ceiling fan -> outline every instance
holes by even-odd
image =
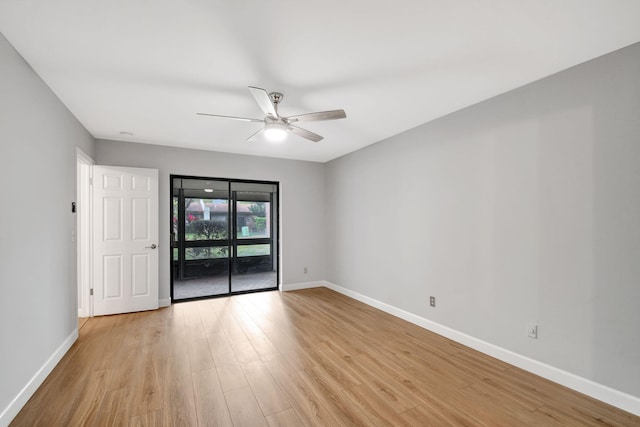
[[[262,122],[265,126],[246,140],[253,143],[262,133],[268,139],[272,141],[281,141],[286,137],[287,131],[317,143],[324,138],[322,136],[296,126],[292,124],[297,122],[330,120],[346,118],[346,114],[343,109],[311,113],[285,117],[278,114],[278,106],[283,98],[283,94],[278,92],[267,93],[265,89],[249,86],[250,91],[254,97],[259,107],[267,115],[262,119],[246,118],[204,113],[195,113],[199,115],[216,117],[251,122]]]

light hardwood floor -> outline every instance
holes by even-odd
[[[178,304],[152,312],[91,318],[83,325],[77,342],[10,425],[15,426],[103,426],[118,425],[147,426],[392,426],[468,426],[640,425],[640,418],[555,384],[470,349],[325,288],[318,288],[285,293],[269,292]]]

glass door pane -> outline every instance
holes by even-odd
[[[277,288],[277,248],[276,241],[272,237],[274,233],[274,203],[277,199],[277,186],[270,184],[231,182],[231,191],[233,202],[234,240],[232,245],[234,257],[232,261],[231,288],[232,292],[243,292],[261,289],[272,289]]]
[[[230,201],[227,181],[192,179],[181,179],[178,191],[174,191],[174,219],[177,224],[177,239],[174,251],[173,299],[178,300],[229,294],[230,226]],[[175,219],[176,209],[178,215]]]

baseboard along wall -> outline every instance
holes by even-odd
[[[0,427],[6,427],[11,422],[56,366],[78,338],[78,329],[75,329],[54,352],[38,371],[34,375],[24,387],[5,409],[0,414]]]

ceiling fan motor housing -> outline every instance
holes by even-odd
[[[275,105],[279,104],[282,100],[283,98],[283,94],[278,92],[271,92],[270,94],[269,92],[269,97],[272,103]]]

